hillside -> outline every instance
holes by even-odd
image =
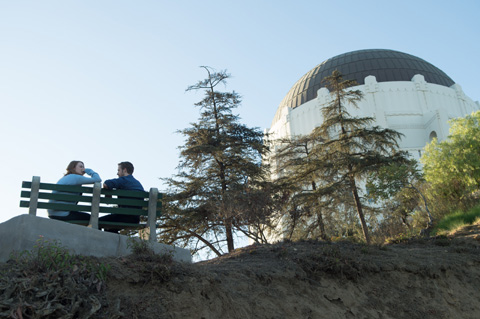
[[[15,294],[12,287],[0,286],[0,317],[35,317],[41,307],[46,318],[60,317],[71,318],[434,318],[478,318],[480,313],[480,225],[465,228],[450,237],[411,240],[407,242],[381,247],[371,247],[346,243],[306,242],[244,247],[226,256],[195,264],[178,264],[163,256],[142,255],[98,260],[111,266],[105,287],[97,284],[96,289],[69,288],[62,280],[62,287],[71,298],[54,300],[60,288],[43,293],[38,287],[48,287],[50,281],[41,285],[38,280],[28,288],[23,280],[23,289],[37,288],[35,299],[15,307]],[[22,274],[17,274],[16,284],[21,282]],[[1,267],[11,267],[11,262]]]

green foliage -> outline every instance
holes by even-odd
[[[163,228],[160,237],[163,242],[191,248],[194,252],[206,248],[220,256],[226,246],[229,252],[234,251],[234,235],[237,230],[253,237],[248,226],[268,221],[268,215],[273,213],[271,197],[272,191],[266,178],[267,167],[261,165],[261,159],[267,150],[263,142],[263,133],[257,128],[250,128],[239,122],[239,117],[231,112],[241,104],[240,96],[235,92],[219,92],[218,87],[225,83],[230,76],[226,71],[214,72],[209,67],[204,67],[208,74],[207,78],[189,87],[187,91],[200,90],[204,91],[204,98],[195,105],[201,109],[200,119],[189,128],[179,131],[186,137],[185,144],[181,147],[179,171],[174,177],[166,180],[170,188],[164,208],[165,213],[162,219]]]
[[[40,236],[32,250],[27,250],[20,252],[13,252],[9,258],[15,262],[24,264],[30,269],[41,272],[56,272],[68,274],[82,269],[96,277],[97,279],[102,281],[106,280],[109,266],[103,264],[95,263],[91,260],[82,256],[71,254],[68,249],[61,245],[60,241],[46,239],[42,236]]]
[[[129,237],[127,240],[127,248],[131,250],[134,255],[151,255],[155,254],[151,244],[149,241],[143,240],[139,238]]]
[[[366,242],[370,243],[368,227],[366,220],[365,204],[361,201],[361,188],[357,185],[364,181],[371,173],[391,164],[405,161],[405,153],[399,151],[397,141],[402,135],[393,130],[372,126],[374,119],[370,117],[353,117],[348,110],[357,107],[357,102],[363,98],[362,91],[350,89],[358,83],[354,81],[344,80],[338,71],[334,71],[331,76],[326,77],[324,81],[330,92],[331,100],[322,110],[323,120],[321,126],[315,128],[308,137],[293,138],[291,142],[279,141],[284,147],[280,148],[277,158],[281,175],[290,189],[291,197],[294,204],[290,211],[300,211],[297,215],[304,219],[311,220],[309,213],[319,221],[318,226],[322,228],[327,222],[323,221],[335,216],[333,211],[343,210],[348,217],[350,211],[355,210],[360,221],[361,228]],[[291,218],[291,225],[298,225],[297,220]],[[321,228],[320,235],[326,233]]]
[[[335,192],[325,195],[322,187],[333,181],[332,176],[322,175],[322,171],[318,169],[319,146],[324,141],[314,134],[304,136],[297,136],[276,141],[277,149],[274,158],[276,165],[276,173],[278,177],[276,183],[282,187],[283,191],[289,198],[285,209],[288,213],[285,220],[286,225],[284,237],[294,240],[319,238],[327,241],[336,231],[337,221],[334,214],[348,203],[345,199],[350,193],[348,189],[339,189]]]
[[[455,202],[461,202],[473,192],[479,189],[480,183],[480,110],[462,118],[454,119],[450,121],[450,129],[448,139],[439,143],[436,138],[425,147],[425,151],[420,161],[424,164],[425,179],[432,185],[432,190],[436,196],[443,197]]]
[[[46,272],[51,270],[56,271],[70,271],[73,267],[72,263],[74,256],[56,240],[50,241],[42,237],[37,240],[31,251],[24,251],[16,255],[14,252],[11,256],[18,260],[19,259],[31,264],[40,271]]]
[[[100,293],[104,291],[105,283],[110,266],[99,262],[97,258],[73,255],[57,241],[40,237],[32,250],[13,253],[7,265],[0,274],[0,317],[31,318],[89,318],[96,317],[98,311],[101,307],[101,301],[103,297]]]
[[[367,178],[366,187],[368,198],[373,200],[377,203],[381,200],[389,200],[405,188],[413,188],[415,184],[422,181],[423,177],[421,171],[419,170],[417,161],[413,159],[405,160],[406,161],[392,163],[381,167],[377,170],[371,173]]]
[[[405,225],[410,226],[407,220],[412,215],[413,211],[421,209],[429,219],[426,223],[428,228],[433,227],[434,219],[431,213],[423,190],[424,184],[423,176],[418,168],[418,164],[416,160],[412,159],[404,160],[384,166],[373,172],[369,176],[366,183],[367,197],[377,203],[381,203],[385,209],[391,214],[400,217]]]
[[[480,217],[480,205],[478,205],[469,210],[465,212],[460,210],[447,215],[439,221],[435,228],[433,232],[435,234],[439,234],[451,231],[465,225],[470,225],[476,222]]]
[[[386,244],[396,244],[405,243],[411,240],[413,236],[412,235],[410,232],[405,232],[407,233],[399,233],[394,236],[386,238],[384,242]]]

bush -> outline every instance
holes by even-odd
[[[434,230],[434,234],[438,234],[444,232],[448,232],[458,228],[464,225],[469,225],[474,224],[476,220],[480,218],[480,204],[471,209],[466,212],[458,210],[450,214],[445,216],[444,218],[439,221]]]
[[[104,290],[109,266],[98,262],[97,258],[73,255],[57,241],[40,237],[31,251],[13,253],[7,265],[0,272],[0,317],[4,314],[14,314],[19,318],[91,318],[100,308],[102,296],[100,292]]]
[[[129,237],[127,240],[127,248],[129,248],[134,255],[155,255],[154,251],[150,242],[143,240],[139,238]]]

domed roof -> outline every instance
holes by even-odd
[[[372,75],[376,77],[377,82],[400,81],[411,81],[412,77],[417,74],[423,75],[428,83],[432,83],[449,87],[455,83],[451,78],[438,68],[422,59],[412,55],[392,50],[378,49],[370,49],[366,50],[361,50],[345,53],[326,60],[312,69],[294,84],[281,103],[279,109],[286,106],[294,108],[317,97],[317,92],[320,88],[325,86],[321,81],[327,76],[331,75],[334,70],[338,70],[342,75],[345,80],[356,80],[360,86],[364,83],[365,77]]]

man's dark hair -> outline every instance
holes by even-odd
[[[132,163],[128,162],[122,162],[118,164],[120,166],[122,170],[125,169],[126,169],[128,174],[133,174],[134,170],[134,167]]]

